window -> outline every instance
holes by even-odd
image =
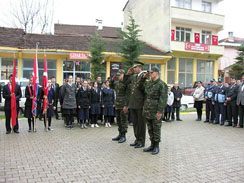
[[[28,79],[31,75],[32,77],[33,69],[34,59],[23,59],[23,68],[22,77]],[[48,76],[48,78],[52,77],[52,76],[56,77],[56,60],[51,60],[47,59]],[[44,60],[42,59],[38,59],[38,64],[39,80],[39,84],[42,85],[43,78],[44,66]]]
[[[193,69],[193,60],[191,59],[186,59],[180,58],[179,61],[179,86],[182,87],[190,87],[192,86],[193,78],[193,73],[192,75]]]
[[[192,5],[191,0],[176,0],[176,6],[180,8],[191,9],[191,3]]]
[[[0,58],[1,78],[3,80],[8,80],[9,75],[12,74],[13,74],[13,58]],[[18,77],[18,61],[16,58],[16,77]]]
[[[211,13],[212,11],[212,6],[211,2],[202,1],[202,11]]]
[[[205,44],[211,44],[211,32],[209,31],[202,31],[202,43]]]
[[[80,77],[82,79],[86,79],[91,77],[90,62],[86,61],[63,61],[63,79],[67,79],[69,75],[71,75],[73,76],[73,80],[75,80],[76,77]]]
[[[197,62],[197,80],[200,81],[205,82],[209,82],[213,77],[213,61],[199,60]]]
[[[191,30],[190,28],[176,27],[176,40],[179,41],[187,42],[191,42]]]
[[[143,71],[147,71],[151,70],[152,67],[157,67],[159,70],[159,78],[161,78],[161,64],[144,64],[143,67]]]
[[[174,84],[175,82],[175,71],[176,63],[175,58],[173,58],[169,60],[167,64],[167,84]]]

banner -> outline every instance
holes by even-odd
[[[194,35],[195,39],[195,43],[200,43],[200,34],[199,33],[195,33]]]

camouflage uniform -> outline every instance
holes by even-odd
[[[145,85],[145,93],[146,97],[143,110],[143,114],[145,118],[146,121],[151,142],[154,144],[159,143],[161,139],[161,120],[157,120],[156,115],[158,112],[162,114],[164,113],[164,110],[167,104],[167,100],[168,94],[167,96],[168,91],[168,87],[167,86],[162,80],[159,79],[155,81],[150,80],[146,80]]]
[[[126,84],[122,81],[111,81],[110,83],[110,87],[113,89],[115,89],[116,95],[116,102],[115,106],[116,112],[116,116],[118,127],[118,129],[120,136],[125,136],[125,135],[127,132],[128,127],[127,116],[123,111],[124,106],[128,106],[128,96],[127,98],[128,92],[128,88]]]

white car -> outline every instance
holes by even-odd
[[[189,96],[183,95],[181,99],[181,105],[180,110],[187,110],[187,109],[195,107],[194,106],[194,100],[193,96]]]

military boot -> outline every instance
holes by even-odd
[[[144,149],[143,148],[143,152],[148,152],[153,151],[154,147],[154,146],[153,142],[150,143],[152,144],[148,147]]]
[[[124,143],[126,140],[126,136],[123,134],[122,134],[118,142],[119,143]]]
[[[154,155],[158,154],[160,150],[159,149],[159,144],[160,143],[156,142],[152,151],[152,155]]]
[[[121,136],[120,132],[119,135],[117,137],[113,138],[112,137],[112,141],[119,141],[121,137]]]

